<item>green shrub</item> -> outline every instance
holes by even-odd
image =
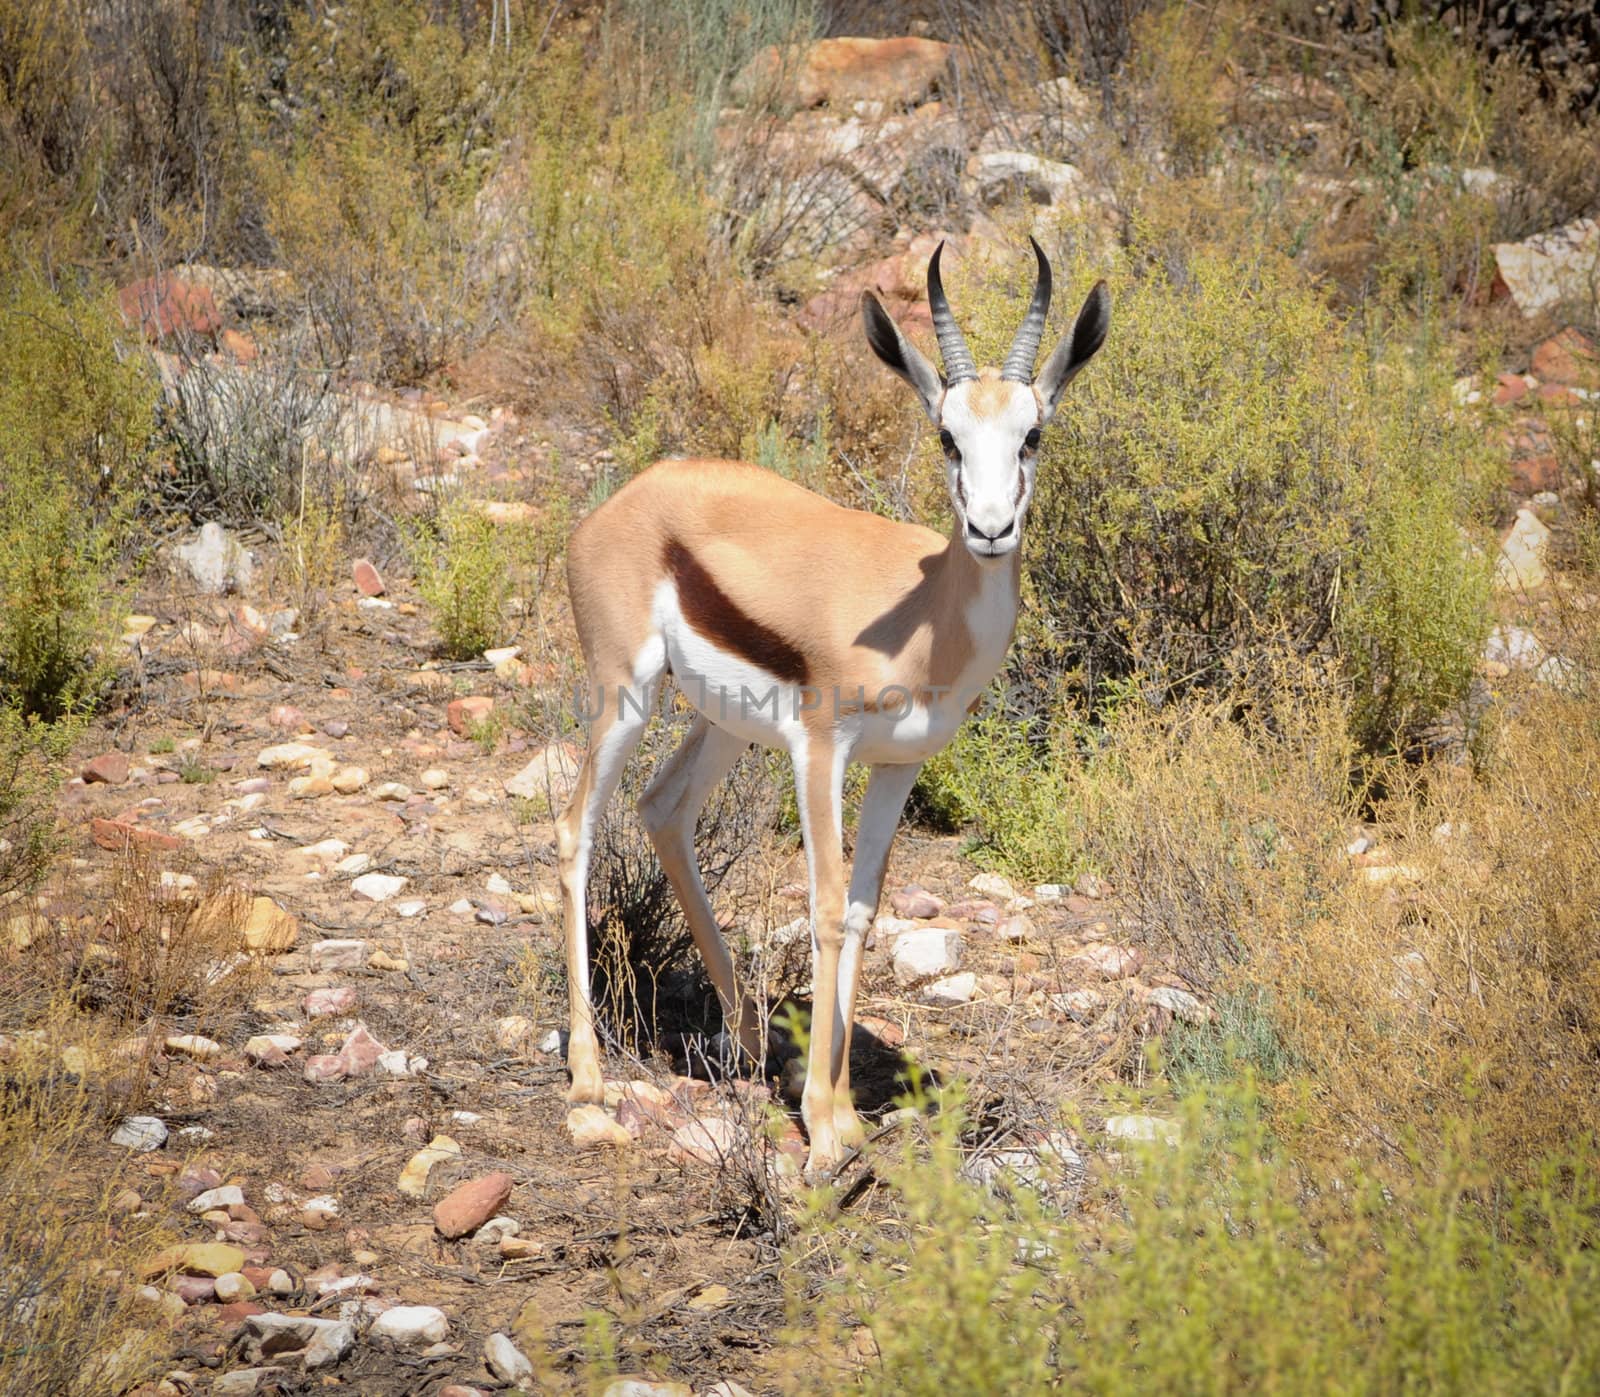
[[[1177,267],[1124,268],[1113,277],[1113,329],[1105,349],[1072,391],[1042,449],[1025,561],[1027,606],[1013,663],[1044,704],[1055,704],[1065,681],[1096,709],[1131,688],[1154,702],[1220,681],[1241,663],[1284,647],[1301,654],[1338,652],[1359,690],[1357,725],[1366,743],[1378,748],[1463,695],[1487,625],[1488,561],[1462,535],[1478,525],[1495,459],[1452,403],[1431,357],[1406,347],[1358,344],[1292,268],[1269,255],[1196,250]],[[994,295],[978,298],[980,331],[1002,344],[1015,310]]]
[[[261,104],[241,106],[252,175],[265,207],[267,231],[296,276],[337,360],[391,381],[416,382],[465,346],[482,306],[469,255],[478,228],[473,203],[509,118],[529,38],[520,27],[515,57],[472,40],[461,25],[439,22],[426,7],[395,0],[358,0],[326,12],[303,10],[294,16],[284,54],[263,54],[250,76]]]
[[[796,1393],[1096,1392],[1107,1393],[1582,1391],[1600,1381],[1599,1179],[1582,1144],[1548,1162],[1536,1181],[1523,1187],[1502,1181],[1468,1128],[1455,1129],[1451,1148],[1380,1173],[1348,1160],[1336,1174],[1306,1172],[1274,1142],[1249,1083],[1182,1101],[1178,1143],[1131,1147],[1077,1214],[1054,1212],[1044,1192],[1019,1182],[991,1189],[970,1180],[955,1113],[934,1119],[897,1159],[876,1166],[893,1199],[890,1214],[854,1224],[825,1209],[792,1243],[791,1339],[806,1356],[786,1372],[785,1391]],[[817,1305],[809,1299],[807,1260],[822,1255],[837,1260]]]
[[[110,575],[124,517],[152,427],[155,390],[146,374],[118,354],[116,312],[105,299],[86,291],[51,287],[37,274],[16,268],[0,256],[0,279],[10,284],[0,301],[0,597],[0,688],[5,702],[28,714],[53,718],[90,702],[109,673],[111,628],[115,621]]]
[[[457,660],[472,659],[502,638],[506,602],[512,594],[519,528],[493,521],[468,501],[457,499],[444,504],[434,521],[411,528],[408,539],[419,592],[432,615],[447,656]]]
[[[55,796],[66,773],[68,755],[82,728],[81,720],[71,716],[54,722],[26,716],[14,702],[0,703],[0,904],[36,886],[48,869],[57,846],[53,808]]]

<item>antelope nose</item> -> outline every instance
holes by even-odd
[[[985,531],[969,518],[966,525],[966,532],[969,539],[975,542],[997,543],[1007,538],[1012,534],[1015,527],[1015,516],[1002,528],[992,533]]]

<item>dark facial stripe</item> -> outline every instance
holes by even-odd
[[[706,639],[786,683],[805,685],[810,677],[804,653],[780,635],[743,612],[685,546],[675,540],[668,540],[663,551],[663,561],[676,586],[680,608],[691,626]]]

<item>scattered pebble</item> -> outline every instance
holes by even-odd
[[[168,1129],[162,1121],[152,1116],[133,1116],[125,1119],[111,1135],[111,1144],[141,1152],[150,1152],[161,1148],[168,1140]]]

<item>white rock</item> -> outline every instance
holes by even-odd
[[[1167,1010],[1180,1020],[1194,1024],[1203,1024],[1209,1021],[1210,1015],[1206,1006],[1193,994],[1175,987],[1157,987],[1147,991],[1145,1001]]]
[[[359,969],[364,966],[371,951],[371,944],[364,939],[348,938],[325,940],[312,945],[309,952],[309,959],[313,969],[320,972]]]
[[[243,1205],[244,1199],[242,1188],[234,1185],[227,1185],[203,1191],[188,1203],[187,1209],[190,1213],[198,1215],[217,1208],[226,1209],[233,1206]]]
[[[1596,279],[1600,274],[1600,220],[1586,218],[1518,243],[1501,243],[1493,246],[1497,268],[1517,307],[1527,316],[1536,315],[1565,301],[1582,302],[1592,295]]]
[[[1518,510],[1512,527],[1503,543],[1496,567],[1495,584],[1498,589],[1509,591],[1536,591],[1548,581],[1547,552],[1552,533],[1532,509],[1523,508]]]
[[[920,928],[896,937],[892,950],[892,964],[896,981],[902,985],[926,978],[947,975],[959,968],[963,946],[962,933],[952,928]]]
[[[220,1057],[223,1051],[221,1045],[214,1040],[198,1034],[171,1035],[164,1040],[164,1047],[168,1052],[190,1057],[200,1061],[207,1061]]]
[[[296,849],[296,856],[303,860],[334,864],[344,859],[349,853],[349,845],[343,841],[335,838],[330,838]]]
[[[1532,669],[1545,659],[1545,648],[1531,631],[1511,625],[1493,627],[1485,644],[1484,659],[1500,663],[1512,669]]]
[[[388,1050],[378,1056],[377,1065],[380,1071],[387,1075],[399,1078],[408,1078],[411,1074],[407,1054],[401,1050]]]
[[[397,782],[386,782],[372,789],[371,796],[380,801],[403,803],[411,798],[412,793],[409,787]]]
[[[112,1134],[111,1141],[115,1145],[141,1152],[148,1152],[161,1148],[167,1141],[168,1131],[163,1122],[152,1116],[133,1116],[125,1119]]]
[[[486,890],[489,894],[497,896],[506,896],[514,894],[514,890],[509,882],[503,875],[497,873],[490,875],[486,881]]]
[[[1167,1119],[1143,1115],[1119,1115],[1105,1118],[1105,1132],[1110,1138],[1139,1142],[1161,1142],[1175,1145],[1180,1141],[1181,1133],[1178,1123]]]
[[[423,1347],[445,1341],[449,1332],[449,1321],[444,1312],[432,1306],[414,1305],[400,1305],[389,1309],[375,1319],[369,1332],[372,1337],[389,1340],[403,1347]]]
[[[408,880],[402,876],[368,873],[353,880],[351,884],[352,892],[358,897],[377,903],[382,903],[402,891]]]
[[[974,876],[968,883],[969,888],[987,897],[1003,903],[1014,899],[1017,895],[1016,889],[1008,880],[997,874],[986,872]]]
[[[325,1219],[331,1220],[341,1215],[341,1205],[337,1199],[329,1195],[318,1195],[305,1201],[301,1206],[302,1212],[315,1214]]]
[[[514,1218],[503,1216],[496,1216],[481,1225],[473,1235],[473,1242],[494,1245],[505,1237],[516,1236],[520,1231],[520,1223]]]
[[[397,916],[408,919],[417,917],[426,911],[426,902],[420,899],[407,899],[395,904],[393,911]]]
[[[565,744],[553,743],[531,759],[520,771],[503,783],[507,795],[534,800],[548,799],[552,806],[559,808],[571,794],[579,773],[578,760]]]
[[[969,971],[942,978],[925,987],[922,993],[923,1000],[929,1004],[954,1006],[969,1003],[976,993],[977,983],[976,975]]]
[[[425,789],[438,790],[445,788],[450,784],[450,777],[447,771],[437,768],[431,768],[420,773],[419,782]]]
[[[1072,165],[1020,151],[998,151],[976,155],[967,167],[978,188],[979,197],[991,204],[1003,201],[1014,187],[1020,186],[1027,197],[1035,203],[1060,204],[1071,202],[1085,182],[1082,172]]]
[[[194,538],[174,550],[177,557],[203,592],[217,594],[232,589],[241,591],[248,587],[254,572],[253,557],[218,522],[205,523]]]
[[[334,871],[352,877],[365,873],[371,866],[373,861],[371,855],[364,853],[354,853],[340,859],[334,866]]]
[[[531,1362],[504,1333],[494,1333],[485,1341],[484,1352],[486,1366],[496,1378],[513,1386],[525,1386],[534,1379],[534,1370]]]
[[[315,761],[333,761],[332,754],[323,749],[303,743],[289,742],[268,747],[258,754],[257,763],[260,768],[275,770],[297,770],[308,767]]]
[[[246,1357],[258,1363],[264,1356],[280,1357],[299,1350],[306,1369],[330,1366],[342,1360],[354,1347],[356,1335],[353,1325],[339,1321],[268,1313],[246,1317],[243,1328]]]

